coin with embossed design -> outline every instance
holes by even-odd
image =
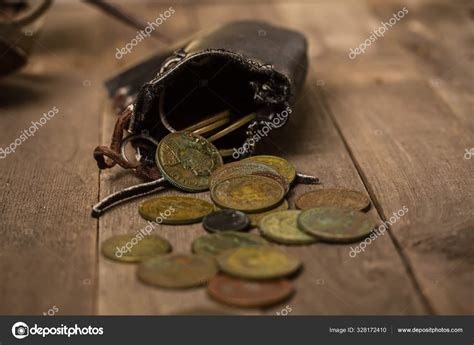
[[[158,168],[164,177],[172,184],[177,187],[186,191],[194,192],[207,190],[209,186],[209,178],[214,170],[223,165],[222,157],[216,147],[207,140],[199,135],[188,132],[173,132],[164,137],[158,145],[156,152],[156,160]]]
[[[137,272],[139,278],[144,282],[151,285],[167,288],[188,288],[203,285],[218,273],[218,269],[214,258],[208,256],[181,254],[173,254],[160,257],[156,257],[148,260],[139,265]]]
[[[212,172],[210,180],[210,190],[214,186],[219,182],[230,177],[236,176],[247,175],[259,172],[266,173],[270,173],[275,175],[279,175],[277,171],[268,165],[256,162],[250,162],[238,161],[226,164],[218,168]]]
[[[172,224],[188,224],[201,221],[204,216],[215,210],[214,205],[204,200],[192,197],[176,195],[167,195],[165,196],[159,196],[142,202],[139,206],[139,212],[142,217],[146,219],[157,223]]]
[[[271,246],[252,247],[241,247],[234,249],[228,250],[218,255],[218,260],[219,266],[223,272],[238,277],[246,279],[272,279],[287,276],[297,271],[300,267],[301,263],[298,259],[275,247]]]
[[[323,207],[318,208],[312,208],[301,212],[297,219],[299,228],[309,234],[325,241],[332,242],[348,242],[360,239],[371,233],[375,227],[375,223],[370,216],[362,212],[347,208]]]
[[[296,176],[296,170],[294,166],[289,162],[281,157],[268,155],[260,155],[258,156],[254,156],[244,159],[243,161],[259,162],[267,165],[273,168],[281,175],[287,179],[289,184],[293,182]]]
[[[125,262],[140,262],[155,256],[167,254],[172,250],[171,244],[165,239],[156,235],[144,235],[143,233],[139,232],[137,233],[113,236],[103,242],[101,248],[103,255],[113,260]]]
[[[250,223],[249,219],[246,214],[240,211],[228,209],[224,209],[222,210],[218,210],[209,214],[205,216],[202,222],[203,226],[207,231],[211,232],[234,231],[242,231],[247,229]]]
[[[229,231],[225,232],[215,233],[202,236],[196,239],[192,244],[192,251],[197,254],[210,255],[216,255],[226,250],[244,246],[259,246],[268,245],[267,241],[257,234]]]
[[[318,207],[336,207],[349,208],[361,211],[367,209],[370,205],[370,200],[366,194],[356,191],[340,189],[322,189],[305,193],[296,199],[295,203],[296,207],[302,210]]]
[[[271,178],[255,175],[243,175],[228,178],[220,181],[211,189],[211,198],[219,207],[239,210],[245,212],[261,212],[269,209],[280,203],[285,195],[285,191],[280,183]]]
[[[256,227],[257,226],[260,219],[269,214],[275,212],[287,210],[289,207],[287,200],[283,200],[283,202],[281,203],[276,207],[266,211],[258,213],[248,213],[247,215],[251,221],[251,225],[252,227]]]
[[[267,238],[279,243],[285,244],[302,245],[317,242],[316,238],[302,231],[298,228],[297,219],[301,211],[295,210],[287,210],[285,211],[275,212],[267,215],[260,220],[258,225],[261,233]]]
[[[293,287],[289,281],[285,279],[266,281],[253,281],[245,280],[224,275],[217,275],[209,282],[207,290],[209,295],[214,299],[222,303],[242,307],[262,307],[272,305],[280,302],[290,296],[294,292]]]

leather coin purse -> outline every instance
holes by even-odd
[[[106,82],[107,88],[111,97],[133,100],[118,119],[110,147],[98,146],[94,152],[99,168],[108,168],[118,164],[125,168],[133,168],[140,176],[150,180],[158,178],[153,169],[154,153],[147,154],[140,164],[131,164],[123,154],[123,128],[132,136],[141,136],[155,144],[168,133],[186,129],[212,115],[227,110],[229,114],[229,125],[234,129],[221,137],[217,135],[213,143],[225,156],[241,147],[245,147],[241,157],[251,155],[260,141],[254,140],[258,130],[271,123],[278,127],[284,125],[292,111],[291,106],[302,87],[307,73],[307,42],[302,33],[257,21],[241,21],[229,23],[219,28],[199,33],[185,42],[153,57]],[[271,135],[271,131],[261,138],[261,142]]]

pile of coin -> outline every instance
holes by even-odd
[[[295,202],[298,210],[290,210],[286,196],[299,175],[293,165],[285,159],[274,156],[257,156],[230,163],[224,165],[221,155],[211,142],[198,134],[185,131],[168,134],[158,145],[156,153],[156,164],[166,180],[181,190],[191,192],[209,190],[211,202],[194,197],[179,195],[154,197],[141,203],[138,210],[141,217],[152,222],[178,225],[201,222],[208,233],[194,240],[190,253],[171,254],[172,246],[167,240],[150,232],[115,236],[108,239],[101,245],[104,256],[117,261],[138,263],[137,276],[144,283],[163,288],[187,288],[206,285],[209,296],[222,303],[243,307],[261,307],[278,303],[292,295],[294,291],[291,280],[304,264],[277,245],[308,245],[318,242],[347,242],[356,240],[368,235],[376,227],[368,215],[362,212],[370,206],[370,199],[364,193],[337,189],[320,189],[306,193],[298,197]],[[193,127],[192,130],[207,133],[204,128],[210,123],[201,123],[201,127]],[[223,121],[226,117],[221,115],[216,121]],[[251,232],[254,227],[260,228],[258,232]]]

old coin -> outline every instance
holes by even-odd
[[[260,219],[269,214],[274,212],[286,210],[289,208],[289,204],[288,204],[287,200],[283,200],[283,202],[281,203],[276,207],[264,212],[258,213],[248,213],[247,216],[249,217],[251,224],[252,228],[258,226],[258,221],[259,223]]]
[[[228,250],[218,255],[217,259],[220,267],[223,272],[238,277],[246,279],[269,279],[280,278],[291,274],[298,270],[301,265],[300,261],[281,250],[275,247],[269,246],[246,246]]]
[[[279,243],[286,244],[302,245],[317,242],[317,239],[313,236],[309,235],[298,228],[297,219],[301,211],[295,210],[285,210],[287,211],[274,212],[263,217],[260,221],[258,225],[261,232],[265,237]]]
[[[212,172],[210,179],[210,183],[209,187],[211,189],[219,182],[230,177],[236,176],[247,175],[252,174],[258,172],[266,172],[278,175],[278,172],[274,169],[265,164],[252,162],[237,161],[226,164],[218,168]]]
[[[204,216],[215,210],[214,206],[210,203],[204,200],[192,197],[175,195],[168,195],[164,196],[159,196],[142,202],[139,206],[139,212],[142,217],[146,219],[157,223],[172,224],[188,224],[201,221]]]
[[[209,185],[209,179],[212,172],[223,164],[222,158],[219,153],[216,147],[203,137],[189,132],[173,132],[164,137],[158,145],[156,152],[156,160],[158,168],[164,177],[171,183],[182,190],[194,192],[207,190]]]
[[[318,207],[335,207],[348,208],[361,211],[367,209],[370,204],[370,200],[366,194],[356,191],[337,189],[323,189],[321,190],[317,190],[306,193],[297,198],[295,202],[296,207],[302,210]]]
[[[289,191],[290,189],[290,185],[287,179],[281,175],[277,173],[268,172],[262,171],[258,171],[256,172],[252,172],[251,175],[256,175],[268,177],[275,180],[276,181],[281,184],[285,192],[285,196]]]
[[[260,156],[255,156],[244,159],[244,161],[258,162],[263,163],[273,168],[281,175],[287,179],[289,184],[293,182],[296,176],[296,169],[291,163],[284,159],[280,157],[268,155],[258,155]]]
[[[228,209],[224,209],[213,212],[204,217],[203,222],[203,226],[206,230],[210,232],[231,231],[241,231],[247,229],[250,223],[249,219],[246,214],[240,211]]]
[[[244,280],[224,275],[217,275],[209,282],[207,290],[208,294],[214,299],[225,304],[242,307],[262,307],[275,304],[289,297],[294,291],[292,284],[288,280],[284,279],[260,282]]]
[[[267,177],[254,175],[244,175],[240,176],[236,176],[225,179],[217,183],[211,190],[211,199],[220,207],[234,209],[250,213],[255,212],[261,212],[269,209],[280,203],[285,195],[285,191],[279,182]]]
[[[156,235],[143,235],[140,231],[140,233],[127,234],[123,235],[113,236],[104,241],[101,248],[103,255],[111,259],[124,262],[140,262],[155,256],[167,254],[172,250],[171,244],[165,239]]]
[[[192,244],[192,251],[197,254],[216,255],[226,250],[244,246],[263,246],[269,244],[266,240],[256,234],[228,231],[225,232],[210,234],[199,237]]]
[[[322,240],[330,242],[348,242],[359,239],[366,236],[371,233],[375,226],[375,222],[366,214],[352,209],[344,208],[322,207],[320,208],[314,208],[302,211],[298,217],[298,225],[300,229]]]
[[[217,274],[218,270],[215,260],[211,257],[207,256],[180,254],[158,257],[156,257],[148,260],[139,265],[137,273],[139,278],[144,282],[151,285],[167,288],[187,288],[199,286],[204,284]]]

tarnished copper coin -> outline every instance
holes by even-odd
[[[285,211],[275,212],[267,215],[261,219],[258,225],[261,233],[267,238],[281,244],[300,245],[309,244],[317,242],[316,238],[304,232],[298,228],[297,219],[301,211],[295,210],[287,210]]]
[[[281,157],[268,155],[258,155],[260,156],[255,156],[244,159],[243,161],[259,162],[267,165],[275,169],[279,174],[287,179],[289,184],[293,182],[296,176],[296,170],[294,166],[289,162]]]
[[[260,171],[258,172],[254,172],[250,174],[253,175],[257,175],[271,178],[272,179],[273,179],[279,183],[280,183],[283,188],[285,192],[285,196],[289,191],[290,189],[290,185],[287,179],[279,174],[268,172]]]
[[[300,229],[322,240],[330,242],[350,242],[364,237],[371,233],[375,227],[375,223],[369,215],[352,209],[344,208],[323,207],[319,208],[314,208],[302,211],[298,217],[298,225]]]
[[[211,213],[204,217],[203,222],[203,226],[206,230],[210,232],[233,231],[242,231],[247,229],[250,223],[250,221],[246,214],[240,211],[229,209],[223,209]]]
[[[275,247],[271,246],[246,246],[228,250],[218,255],[217,259],[221,270],[230,275],[246,279],[272,279],[285,277],[297,271],[300,267],[301,263],[298,259]]]
[[[156,257],[148,260],[139,265],[137,273],[139,278],[144,282],[151,285],[167,288],[188,288],[203,285],[213,277],[215,276],[218,270],[215,260],[211,257],[198,255],[175,254],[160,257]]]
[[[214,170],[223,165],[223,161],[216,147],[206,139],[196,134],[188,132],[173,132],[164,137],[158,145],[156,152],[156,159],[157,165],[161,173],[170,183],[183,190],[194,192],[207,190],[209,187],[209,178]]]
[[[192,243],[192,251],[197,254],[208,255],[217,255],[226,250],[244,246],[259,246],[268,245],[267,241],[257,234],[228,231],[227,232],[223,232],[205,235],[198,238]]]
[[[244,280],[224,275],[217,275],[209,282],[207,290],[209,295],[214,299],[225,304],[242,307],[261,307],[273,305],[289,297],[294,291],[292,284],[287,280],[283,279],[279,280],[261,282]]]
[[[273,208],[281,202],[285,194],[284,190],[280,183],[270,178],[256,175],[243,175],[228,178],[220,181],[211,189],[211,199],[220,207],[234,209],[250,213],[255,212],[261,212]]]
[[[258,224],[259,220],[268,214],[275,212],[286,210],[289,208],[289,204],[288,204],[287,200],[282,200],[284,201],[277,206],[276,207],[266,211],[258,213],[248,213],[247,215],[251,222],[251,226],[255,228]]]
[[[235,176],[247,175],[258,172],[272,173],[273,174],[278,175],[278,172],[273,168],[265,164],[257,162],[243,161],[239,161],[226,164],[218,168],[212,172],[210,179],[210,183],[209,188],[211,189],[219,182],[225,179]]]
[[[168,224],[188,224],[198,222],[202,220],[204,216],[215,210],[214,205],[204,200],[192,197],[176,195],[166,195],[152,198],[143,202],[139,206],[139,213],[145,219],[159,223]]]
[[[140,262],[158,255],[164,255],[171,252],[172,248],[170,243],[165,239],[156,235],[143,235],[141,232],[137,233],[113,236],[103,242],[101,248],[103,255],[113,260],[125,262]]]
[[[321,190],[317,190],[306,193],[297,198],[295,202],[296,207],[302,210],[318,207],[335,207],[348,208],[361,211],[367,209],[370,205],[370,200],[366,194],[356,191],[340,189],[323,189]]]

